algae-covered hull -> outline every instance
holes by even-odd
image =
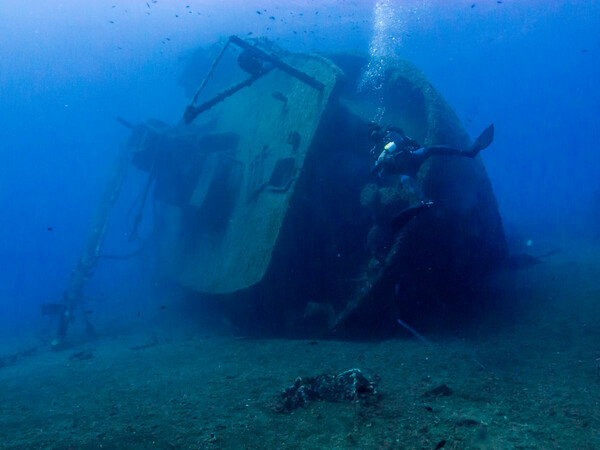
[[[236,144],[227,149],[219,148],[220,142],[215,138],[214,148],[198,148],[197,152],[203,155],[196,182],[186,205],[171,206],[164,204],[160,209],[160,238],[163,260],[170,275],[183,285],[199,292],[215,294],[233,292],[253,285],[262,279],[268,266],[308,151],[339,74],[339,69],[323,58],[317,56],[289,55],[285,62],[324,84],[324,90],[318,90],[279,70],[272,70],[249,88],[241,91],[199,116],[189,125],[182,124],[174,131],[181,135],[213,136],[228,135],[236,136]]]

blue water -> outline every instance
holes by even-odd
[[[366,52],[379,42],[386,48],[373,56],[388,59],[404,57],[416,64],[449,102],[473,137],[490,122],[496,123],[496,148],[482,154],[508,234],[534,242],[539,234],[591,235],[594,226],[593,195],[600,187],[597,176],[599,166],[597,118],[599,108],[600,50],[600,5],[596,2],[436,1],[332,2],[225,2],[221,5],[204,2],[159,1],[148,6],[143,1],[93,2],[1,2],[0,7],[3,35],[0,45],[0,102],[3,175],[0,180],[0,199],[4,218],[0,223],[1,246],[0,321],[5,326],[35,317],[39,303],[58,298],[68,282],[69,272],[80,251],[95,204],[119,144],[128,134],[114,119],[119,115],[135,123],[151,117],[175,124],[188,101],[176,81],[193,49],[210,45],[231,34],[268,37],[291,51],[356,49]],[[124,224],[116,220],[110,233],[115,237],[122,233]]]
[[[572,388],[577,392],[594,391],[598,378],[592,346],[597,308],[589,306],[597,292],[600,204],[600,130],[598,118],[600,111],[600,2],[595,0],[395,0],[313,0],[309,1],[199,0],[26,1],[0,0],[0,329],[0,339],[17,335],[16,349],[29,345],[28,336],[49,325],[40,315],[40,304],[60,301],[85,242],[93,214],[119,148],[131,133],[115,120],[119,116],[135,124],[153,118],[176,125],[191,99],[177,82],[195,50],[221,45],[227,36],[265,37],[291,52],[359,52],[371,60],[356,88],[377,91],[382,71],[403,57],[416,65],[453,108],[472,139],[491,123],[495,123],[495,143],[480,154],[494,190],[511,252],[539,255],[555,248],[565,264],[524,276],[515,284],[543,306],[547,299],[570,320],[566,330],[556,331],[550,319],[544,332],[557,332],[548,348],[537,340],[536,321],[520,324],[532,343],[521,356],[522,367],[546,349],[541,364],[549,392],[563,379],[553,371],[554,357],[566,373],[575,374]],[[165,316],[179,294],[178,288],[161,276],[157,258],[151,251],[140,258],[121,260],[102,259],[86,291],[85,307],[100,331],[99,355],[114,354],[101,338],[116,322],[152,337],[133,344],[159,343],[145,319]],[[132,169],[116,204],[103,254],[127,255],[139,249],[142,242],[127,242],[132,224],[132,203],[143,187],[148,175]],[[247,356],[254,370],[271,363],[275,381],[254,372],[262,387],[274,391],[303,371],[292,367],[296,353],[286,353],[286,366],[277,366],[278,357],[235,340],[211,346],[210,360],[223,362],[227,374],[238,369],[218,345]],[[466,385],[474,370],[511,367],[522,342],[516,335],[506,349],[492,339],[482,348],[487,360],[474,359],[469,344],[457,352]],[[404,394],[408,399],[421,394],[432,370],[419,347],[409,347],[409,359],[418,369],[403,367],[403,357],[392,345],[378,349],[370,365],[385,374],[385,358],[396,358],[394,368],[405,377],[427,373]],[[177,395],[163,390],[162,377],[172,376],[170,362],[161,366],[157,361],[178,360],[177,351],[159,349],[143,362],[158,375],[155,390],[164,393],[163,404]],[[210,324],[213,320],[233,335],[237,329],[226,318],[186,304],[182,315],[166,316],[178,326],[184,314]],[[503,410],[505,398],[517,399],[511,378],[501,388],[491,387],[500,412],[515,430],[525,426],[514,411]],[[371,354],[373,350],[333,343],[331,348],[345,371],[357,363],[356,354]],[[556,407],[561,420],[577,419],[582,438],[578,445],[595,447],[586,437],[592,428],[568,405]],[[195,350],[185,348],[180,352],[190,370],[179,381],[183,391],[188,379],[196,381]],[[207,376],[229,383],[235,376],[223,377],[220,364],[206,368]],[[588,304],[572,319],[569,303],[579,295]],[[286,352],[293,347],[301,355],[310,353],[299,344],[275,344],[273,352]],[[58,354],[52,380],[62,386],[63,354]],[[131,360],[128,346],[114,352],[115,366]],[[153,232],[149,208],[139,231],[143,239]],[[321,369],[330,356],[312,354],[307,365]],[[436,362],[452,355],[441,346],[434,351]],[[548,397],[542,387],[530,417]],[[251,404],[262,411],[270,424],[262,398]],[[81,399],[91,389],[81,377]],[[208,392],[226,418],[228,410]],[[41,358],[29,370],[36,371],[46,363]],[[384,388],[399,383],[382,377]],[[532,392],[537,384],[535,377],[527,385]],[[453,361],[440,371],[453,372]],[[135,375],[144,380],[145,365]],[[202,411],[210,419],[213,409]],[[86,432],[97,434],[91,424]]]
[[[482,155],[496,195],[507,234],[517,245],[532,244],[534,254],[537,241],[568,236],[592,239],[599,207],[593,196],[600,189],[597,117],[599,109],[600,49],[600,6],[598,2],[556,1],[378,1],[253,2],[145,1],[50,2],[33,0],[25,3],[2,1],[0,9],[3,37],[0,44],[0,136],[3,172],[0,179],[1,223],[0,326],[19,327],[37,320],[40,302],[59,300],[84,241],[94,208],[119,145],[129,134],[115,119],[118,115],[135,123],[152,117],[176,124],[189,100],[176,82],[189,57],[197,47],[207,47],[232,34],[269,38],[291,51],[359,50],[386,64],[401,56],[417,65],[452,106],[473,138],[492,121],[496,126],[495,145]],[[147,283],[147,273],[135,262],[103,263],[98,272],[96,295],[127,295],[126,286]],[[107,245],[116,254],[136,250],[123,239],[127,229],[123,216],[130,202],[117,205]],[[123,196],[136,194],[145,178],[133,172]]]

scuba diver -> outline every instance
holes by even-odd
[[[372,171],[380,176],[396,174],[400,174],[411,178],[415,176],[424,162],[431,156],[457,156],[474,158],[479,152],[487,147],[492,143],[494,135],[494,125],[492,124],[483,131],[468,150],[462,150],[444,145],[436,145],[428,147],[424,147],[409,137],[398,127],[384,127],[374,126],[370,136],[378,143],[370,152],[375,156],[378,148],[383,144],[383,149],[378,156]]]
[[[383,147],[376,160],[371,172],[380,176],[391,175],[400,175],[399,182],[407,187],[411,193],[420,199],[417,203],[409,206],[396,215],[391,223],[391,230],[394,234],[401,230],[411,220],[434,206],[434,202],[426,198],[418,185],[414,183],[414,179],[423,163],[431,156],[456,156],[473,158],[482,150],[486,148],[492,143],[494,135],[494,124],[488,126],[474,142],[468,150],[462,150],[444,145],[436,145],[428,147],[424,147],[404,133],[400,128],[391,126],[382,128],[374,124],[370,136],[377,142],[370,152],[375,157],[379,148]]]

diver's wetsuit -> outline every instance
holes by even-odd
[[[415,176],[423,163],[431,156],[456,156],[473,158],[482,150],[492,143],[494,132],[493,124],[487,127],[468,150],[462,150],[443,145],[438,145],[427,147],[423,147],[415,141],[402,133],[401,129],[393,128],[389,128],[379,133],[379,141],[386,143],[384,150],[380,153],[373,170],[380,175],[389,174],[401,174],[411,177]]]

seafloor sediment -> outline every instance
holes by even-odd
[[[216,448],[320,448],[435,448],[445,442],[443,449],[460,448],[600,448],[600,374],[599,370],[600,314],[600,263],[594,251],[571,258],[569,254],[519,273],[515,289],[530,300],[527,309],[521,309],[516,322],[493,330],[482,322],[480,332],[463,339],[431,336],[432,346],[410,339],[367,342],[256,340],[210,336],[201,333],[164,328],[100,338],[84,345],[59,352],[41,350],[0,367],[0,448],[16,449],[33,448],[81,449],[104,448]],[[297,377],[340,372],[357,367],[377,382],[378,397],[366,401],[330,403],[317,400],[286,415],[275,410],[277,395]],[[451,389],[450,395],[425,397],[425,393],[444,383]],[[27,346],[24,341],[4,341],[3,352]],[[80,359],[69,358],[80,351],[92,352]]]

